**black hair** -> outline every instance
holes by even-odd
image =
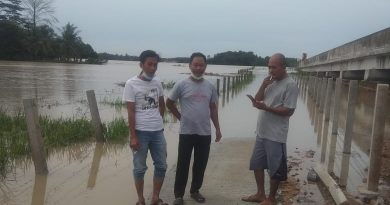
[[[151,50],[146,50],[142,52],[139,57],[140,62],[143,63],[147,60],[145,59],[149,57],[156,58],[157,58],[157,61],[161,60],[160,59],[160,57],[155,51]]]
[[[192,54],[190,58],[190,63],[192,63],[193,59],[196,57],[202,57],[207,64],[207,60],[205,55],[199,52],[196,52]]]

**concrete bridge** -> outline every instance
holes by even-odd
[[[307,59],[303,58],[299,63],[298,69],[304,72],[308,72],[312,75],[316,75],[319,77],[340,77],[343,79],[377,81],[390,81],[390,27],[385,29],[340,46]]]

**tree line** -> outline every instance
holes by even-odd
[[[53,28],[53,23],[58,22],[54,14],[53,0],[0,0],[0,59],[7,60],[28,60],[70,62],[80,62],[84,61],[92,63],[98,62],[98,56],[90,44],[84,43],[79,35],[80,31],[75,25],[68,23],[59,30],[58,35]]]
[[[269,56],[264,57],[258,56],[252,52],[238,51],[229,51],[216,54],[212,57],[207,55],[207,60],[208,64],[227,65],[253,66],[267,66],[268,62],[270,58]],[[138,56],[130,56],[126,54],[125,56],[116,54],[98,53],[99,57],[103,59],[112,60],[123,60],[138,61]],[[160,60],[164,62],[181,63],[189,63],[190,59],[189,57],[178,57],[174,58],[163,58]],[[286,62],[288,67],[296,67],[298,63],[296,58],[286,58]]]

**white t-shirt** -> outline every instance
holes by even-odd
[[[154,78],[150,81],[145,81],[138,78],[138,76],[134,76],[126,82],[123,94],[123,101],[128,102],[135,102],[135,129],[145,131],[157,131],[163,129],[163,120],[160,114],[159,107],[159,97],[163,96],[163,89],[160,81]]]

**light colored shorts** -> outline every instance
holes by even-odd
[[[250,170],[262,170],[267,169],[270,177],[273,179],[276,179],[280,181],[285,181],[287,178],[287,167],[286,144],[284,143],[277,142],[262,138],[256,137],[256,141],[251,158],[250,163]]]
[[[136,134],[138,138],[139,144],[140,146],[138,151],[133,154],[133,163],[134,165],[133,174],[135,181],[142,180],[144,179],[144,176],[147,169],[146,160],[148,152],[149,150],[153,160],[154,168],[154,177],[160,178],[164,178],[166,173],[167,165],[166,159],[167,155],[166,141],[164,135],[163,130],[159,131],[144,131],[136,130]]]

